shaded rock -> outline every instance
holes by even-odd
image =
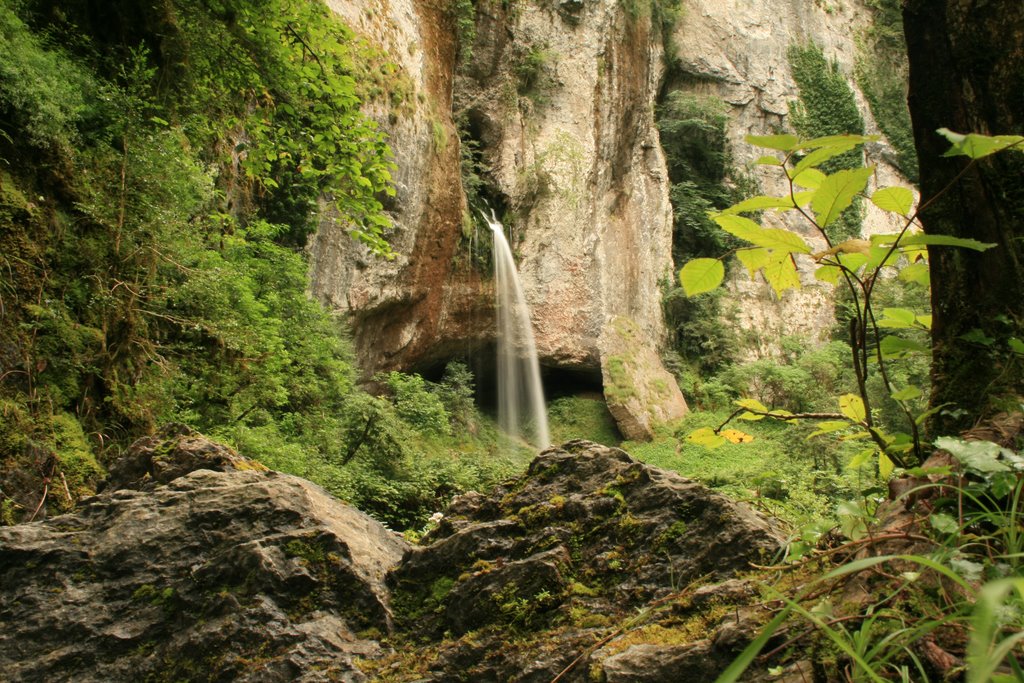
[[[126,489],[150,490],[159,484],[164,484],[196,470],[203,469],[222,472],[247,470],[268,471],[264,465],[241,455],[229,447],[209,439],[180,423],[171,423],[161,428],[155,435],[141,438],[135,441],[118,461],[111,467],[107,480],[100,486],[99,490]]]
[[[646,344],[636,324],[628,318],[618,317],[607,327],[601,337],[601,362],[604,393],[609,411],[615,419],[622,435],[629,440],[651,440],[657,426],[683,417],[689,409],[675,379],[664,367],[656,351]]]
[[[114,490],[89,499],[79,511],[43,522],[0,529],[0,670],[8,681],[130,681],[157,680],[362,681],[366,678],[352,663],[354,657],[373,657],[382,650],[376,640],[392,627],[387,594],[382,582],[385,572],[399,560],[408,545],[369,517],[338,501],[317,486],[295,477],[264,471],[194,471],[158,487],[156,481],[189,462],[188,452],[206,464],[237,465],[234,452],[190,433],[170,431],[164,441],[153,439],[134,446],[120,482],[143,483],[152,491]],[[141,463],[157,463],[165,453],[174,467],[141,467]],[[127,472],[144,473],[133,481]]]
[[[445,520],[389,574],[397,627],[402,631],[435,641],[473,631],[470,637],[440,647],[428,673],[438,680],[549,680],[599,639],[593,628],[615,624],[657,599],[668,597],[699,577],[722,581],[718,593],[708,592],[704,602],[729,602],[752,594],[748,585],[726,581],[752,563],[771,560],[782,540],[768,520],[688,479],[637,462],[623,451],[584,441],[572,441],[559,448],[550,448],[535,459],[524,476],[500,486],[486,498],[477,494],[452,504],[457,519]],[[724,669],[723,660],[743,638],[737,636],[700,647],[717,652],[714,665]],[[575,676],[586,676],[587,666],[577,666]],[[509,646],[509,630],[516,634],[516,646]],[[595,658],[611,658],[599,652]]]

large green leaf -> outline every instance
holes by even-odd
[[[997,246],[995,243],[985,243],[969,238],[960,238],[947,235],[917,233],[905,236],[900,242],[901,246],[923,245],[934,246],[948,246],[964,248],[980,251],[984,251]]]
[[[779,297],[786,289],[798,289],[801,285],[796,266],[790,254],[784,252],[780,258],[769,261],[764,267],[762,271],[766,280],[772,287]]]
[[[918,342],[895,336],[886,336],[879,344],[881,352],[884,358],[898,358],[909,353],[918,352],[925,353],[929,350],[927,346]]]
[[[799,138],[793,135],[786,134],[765,136],[749,135],[745,137],[746,143],[756,146],[788,152],[796,149],[800,142]]]
[[[771,259],[773,253],[771,250],[761,247],[740,249],[736,251],[736,256],[748,271],[750,276],[753,278],[757,271],[764,267]]]
[[[802,158],[796,165],[790,175],[794,178],[807,170],[816,168],[826,161],[830,159],[845,153],[855,148],[856,144],[844,144],[840,145],[824,147],[814,150]]]
[[[883,311],[883,317],[877,320],[878,327],[899,329],[914,328],[917,320],[916,314],[912,311],[908,309],[896,308],[885,308]]]
[[[723,230],[757,246],[789,252],[810,254],[811,250],[803,238],[796,234],[787,230],[775,228],[763,228],[753,221],[742,216],[727,214],[716,214],[711,217]]]
[[[877,190],[871,197],[871,201],[880,208],[886,211],[893,212],[905,217],[909,215],[910,210],[913,205],[914,197],[913,192],[903,187],[895,186],[893,187],[888,187]]]
[[[973,133],[965,135],[956,133],[946,128],[940,128],[937,132],[951,142],[952,146],[944,155],[948,157],[963,155],[973,159],[981,158],[1001,151],[1010,147],[1016,147],[1024,150],[1024,136],[1012,135],[988,136]]]
[[[963,464],[968,469],[981,474],[1012,471],[1010,467],[998,459],[1002,450],[999,445],[990,441],[966,441],[962,439],[950,437],[940,437],[935,440],[935,446],[947,451]]]
[[[873,167],[841,170],[826,177],[816,192],[811,204],[821,227],[826,227],[838,219],[842,212],[852,204],[854,198],[864,190],[874,171]]]
[[[839,397],[839,407],[842,414],[855,422],[863,422],[866,418],[866,410],[863,400],[858,396],[854,394],[845,394]]]
[[[710,258],[701,258],[691,260],[683,266],[679,273],[679,281],[687,296],[692,297],[713,290],[719,286],[724,278],[724,266],[721,260]]]
[[[815,168],[808,168],[799,172],[794,172],[790,174],[794,185],[811,189],[818,189],[827,176],[821,171]]]
[[[793,208],[810,200],[813,193],[809,192],[799,192],[792,197],[788,196],[778,197],[762,195],[749,198],[723,210],[722,214],[738,214],[776,208]]]

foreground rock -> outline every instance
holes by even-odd
[[[749,605],[758,592],[752,584],[734,577],[754,562],[771,560],[781,541],[767,520],[691,481],[635,461],[622,451],[579,440],[542,453],[524,474],[488,495],[468,494],[457,499],[423,546],[414,548],[366,516],[302,479],[271,472],[184,427],[171,426],[152,438],[140,440],[114,469],[107,491],[85,502],[79,511],[43,522],[0,529],[0,670],[3,681],[550,681],[565,669],[562,681],[711,681],[754,636],[765,615]]]
[[[269,471],[185,429],[174,428],[157,439],[141,440],[118,469],[119,483],[152,491],[117,490],[89,499],[77,513],[0,530],[0,679],[14,681],[177,681],[248,680],[271,681],[366,680],[351,662],[355,656],[373,657],[381,650],[376,640],[390,629],[391,620],[382,578],[408,546],[370,518],[301,479]],[[226,470],[184,472],[184,462]]]
[[[759,618],[748,611],[721,607],[744,603],[755,592],[749,584],[727,580],[756,562],[770,561],[781,545],[779,536],[763,518],[692,481],[633,460],[623,451],[579,440],[540,454],[524,477],[500,487],[489,496],[473,494],[456,499],[424,547],[414,548],[389,576],[398,629],[440,643],[404,680],[549,681],[572,663],[574,667],[560,681],[711,681],[752,638]],[[666,607],[673,621],[689,621],[689,643],[677,642],[686,629],[676,630],[674,646],[652,658],[643,638],[594,649],[595,644],[637,616],[639,608]],[[696,592],[686,587],[720,583]]]

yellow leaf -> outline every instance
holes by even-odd
[[[725,429],[720,432],[720,435],[732,443],[736,444],[752,442],[755,438],[751,435],[735,429]]]
[[[879,475],[883,480],[888,479],[895,469],[894,463],[883,453],[879,452]]]

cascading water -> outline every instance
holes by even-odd
[[[529,310],[522,289],[512,252],[503,232],[503,227],[492,211],[490,217],[483,215],[493,234],[493,256],[495,276],[497,319],[498,372],[497,376],[499,423],[504,432],[513,437],[522,436],[539,448],[550,446],[545,403]]]

